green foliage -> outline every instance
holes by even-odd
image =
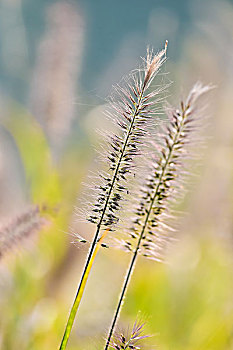
[[[30,188],[32,196],[34,202],[48,205],[49,206],[53,206],[60,202],[61,198],[61,185],[58,173],[53,163],[48,143],[40,125],[36,122],[35,118],[31,115],[19,105],[15,105],[12,109],[11,114],[7,120],[6,127],[12,135],[19,150],[21,156],[25,171],[26,180]]]

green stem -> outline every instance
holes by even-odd
[[[176,134],[174,138],[173,144],[170,150],[169,151],[166,161],[164,165],[156,187],[155,192],[151,200],[151,203],[146,215],[144,225],[143,225],[141,233],[139,237],[138,242],[136,247],[126,275],[123,287],[120,296],[116,310],[114,315],[109,333],[107,341],[105,346],[105,350],[109,348],[110,343],[115,327],[118,318],[122,307],[127,288],[131,278],[135,264],[136,264],[136,260],[142,239],[144,235],[145,230],[155,201],[159,191],[160,186],[168,164],[170,159],[172,155],[173,149],[180,134],[181,130],[183,126],[183,122],[182,121],[180,128],[178,129]],[[183,121],[185,117],[185,110],[183,113]]]
[[[125,281],[122,289],[118,303],[113,319],[109,333],[105,348],[105,350],[107,350],[110,344],[111,339],[115,328],[116,323],[120,313],[121,308],[123,304],[125,293],[126,295],[127,288],[131,278],[134,266],[135,266],[136,260],[140,246],[141,242],[149,217],[153,204],[154,201],[152,201],[146,217],[145,222],[143,227],[136,247],[126,275]]]
[[[75,298],[73,305],[70,312],[61,344],[59,349],[62,350],[66,349],[67,343],[69,339],[71,331],[77,311],[85,288],[90,271],[96,255],[97,251],[96,245],[98,241],[100,230],[109,201],[117,178],[118,172],[126,150],[135,121],[135,120],[138,115],[141,102],[144,91],[144,88],[143,88],[139,97],[132,119],[124,144],[117,166],[114,173],[112,181],[106,200],[100,220],[97,226],[97,229],[92,243],[90,249],[84,269]]]
[[[98,236],[97,234],[92,244],[84,269],[78,289],[75,298],[74,302],[72,306],[66,326],[62,341],[59,349],[61,350],[66,349],[67,342],[68,342],[71,331],[77,311],[84,291],[89,274],[95,258],[100,246],[100,244],[96,245],[96,241],[97,241]]]

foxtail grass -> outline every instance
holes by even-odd
[[[48,222],[41,214],[41,211],[39,207],[34,205],[29,207],[29,208],[19,215],[13,218],[7,223],[0,227],[0,259],[4,257],[7,253],[15,249],[20,247],[23,243],[29,239],[42,229]]]
[[[167,111],[170,121],[167,127],[160,135],[161,144],[153,146],[158,150],[156,158],[151,160],[148,171],[149,175],[146,179],[140,179],[143,184],[135,198],[138,198],[138,202],[134,211],[134,217],[130,224],[128,232],[130,240],[123,240],[122,247],[133,253],[125,278],[122,289],[109,332],[105,348],[105,350],[109,348],[114,331],[123,303],[130,280],[139,254],[156,260],[161,262],[163,252],[171,237],[172,228],[167,224],[171,215],[171,208],[174,201],[183,194],[183,183],[188,172],[187,163],[191,156],[191,150],[192,146],[197,146],[197,141],[198,131],[202,124],[200,126],[200,115],[196,103],[198,98],[203,94],[209,90],[209,86],[204,86],[198,82],[192,89],[186,101],[180,103],[180,109],[170,109]]]
[[[142,349],[143,344],[143,340],[149,337],[149,335],[144,334],[144,328],[145,324],[141,322],[137,321],[136,320],[131,330],[127,330],[119,331],[115,332],[112,340],[110,345],[111,349],[120,350],[138,350]]]
[[[96,231],[93,238],[72,308],[69,315],[62,341],[60,346],[60,350],[65,349],[70,336],[71,331],[74,321],[93,262],[99,248],[99,243],[104,232],[115,230],[119,221],[119,212],[121,208],[121,204],[126,197],[129,191],[127,184],[128,179],[135,170],[135,166],[134,159],[140,154],[140,147],[144,140],[148,135],[152,123],[154,123],[159,110],[160,94],[164,87],[151,90],[151,85],[166,58],[167,41],[165,48],[155,55],[148,50],[147,57],[145,58],[143,67],[131,73],[122,86],[116,85],[115,92],[110,98],[110,110],[106,111],[110,118],[120,129],[118,133],[108,135],[106,144],[107,150],[103,161],[108,164],[108,169],[99,175],[100,184],[93,189],[94,199],[93,203],[89,204],[90,211],[87,215],[87,220],[96,225]],[[82,237],[80,241],[86,241]]]

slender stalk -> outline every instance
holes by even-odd
[[[62,341],[60,346],[60,350],[65,349],[68,341],[69,340],[69,336],[74,322],[75,316],[81,300],[85,287],[88,278],[94,261],[102,242],[108,231],[107,229],[100,239],[95,247],[94,251],[93,251],[92,255],[89,254],[91,257],[89,261],[87,259],[87,262],[85,266],[79,287],[72,307],[70,312],[66,327]]]
[[[140,242],[138,240],[138,244],[133,255],[133,257],[130,263],[126,276],[124,284],[122,290],[119,300],[113,319],[109,333],[105,348],[105,350],[107,350],[109,346],[115,327],[124,299],[131,276],[135,265],[139,247],[140,246]]]
[[[60,346],[60,350],[65,349],[69,338],[74,321],[87,281],[94,260],[100,245],[96,245],[99,240],[102,226],[105,225],[110,229],[114,222],[112,211],[117,209],[119,206],[118,202],[121,197],[118,192],[114,193],[119,180],[119,176],[126,180],[121,171],[129,172],[132,158],[135,153],[137,139],[142,138],[144,134],[142,126],[146,123],[147,117],[154,112],[150,110],[150,103],[147,101],[154,98],[158,92],[150,94],[143,101],[144,94],[164,61],[166,56],[167,41],[164,49],[154,56],[148,51],[146,62],[145,75],[141,83],[136,83],[136,90],[132,85],[131,89],[132,94],[123,89],[123,93],[122,100],[125,105],[125,111],[121,106],[117,110],[119,115],[127,119],[128,124],[120,122],[122,129],[127,130],[124,134],[124,139],[119,147],[119,158],[116,154],[113,146],[114,152],[110,154],[110,168],[113,172],[111,178],[107,180],[107,185],[104,189],[100,186],[104,192],[100,198],[102,203],[102,198],[104,195],[103,206],[100,210],[98,205],[93,211],[101,213],[99,219],[95,217],[88,221],[96,223],[97,227],[88,255],[84,270],[81,278],[73,305],[70,312],[63,338]],[[130,143],[133,139],[134,145],[134,149]],[[110,209],[111,214],[108,213],[108,209]],[[138,118],[140,122],[137,126]],[[123,185],[120,190],[124,189]],[[127,102],[127,99],[132,102]],[[117,156],[117,161],[114,160]],[[139,75],[139,82],[141,78]],[[106,216],[108,220],[105,220]]]
[[[136,107],[134,113],[127,135],[125,141],[116,169],[114,173],[112,181],[106,200],[102,215],[98,224],[96,232],[90,249],[84,269],[78,288],[73,305],[70,312],[63,337],[60,347],[60,350],[65,349],[68,341],[77,311],[85,288],[90,271],[95,258],[99,248],[99,245],[95,246],[98,240],[100,230],[109,201],[112,192],[114,188],[114,184],[115,184],[120,166],[131,134],[134,125],[135,119],[138,114],[145,87],[143,87]]]
[[[147,212],[140,236],[139,237],[137,245],[133,254],[133,256],[128,269],[123,287],[120,296],[116,310],[113,319],[110,329],[106,344],[105,349],[106,350],[109,348],[110,343],[115,327],[118,318],[123,304],[125,293],[126,295],[127,288],[131,278],[135,264],[136,264],[136,260],[142,239],[152,210],[156,198],[159,192],[160,186],[168,164],[173,152],[174,146],[182,130],[183,124],[183,122],[176,134],[171,147],[167,156],[167,158],[162,170],[155,192],[151,200],[150,206]],[[184,110],[183,113],[183,118],[184,120],[186,110]]]

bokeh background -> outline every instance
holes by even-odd
[[[196,80],[214,84],[217,88],[210,93],[208,112],[210,117],[206,135],[206,148],[203,152],[201,165],[193,164],[192,172],[200,175],[193,178],[189,193],[178,208],[186,213],[180,224],[179,239],[167,258],[168,264],[162,265],[141,258],[138,262],[119,323],[126,328],[133,323],[137,315],[146,319],[146,331],[153,335],[147,342],[150,349],[172,350],[233,349],[233,98],[233,1],[228,0],[133,0],[82,0],[70,1],[1,0],[0,7],[0,214],[2,227],[33,203],[47,206],[46,216],[50,225],[0,260],[0,348],[4,350],[26,350],[58,349],[88,249],[84,246],[70,243],[75,240],[70,233],[74,231],[88,237],[93,233],[93,226],[77,221],[73,207],[82,205],[79,198],[89,170],[95,170],[96,151],[101,140],[95,130],[106,127],[103,111],[112,85],[140,63],[140,56],[144,56],[148,45],[152,46],[157,52],[168,38],[168,59],[163,69],[173,83],[167,99],[171,104],[186,94]],[[98,256],[90,277],[68,349],[102,349],[129,257],[125,252],[103,249]]]

